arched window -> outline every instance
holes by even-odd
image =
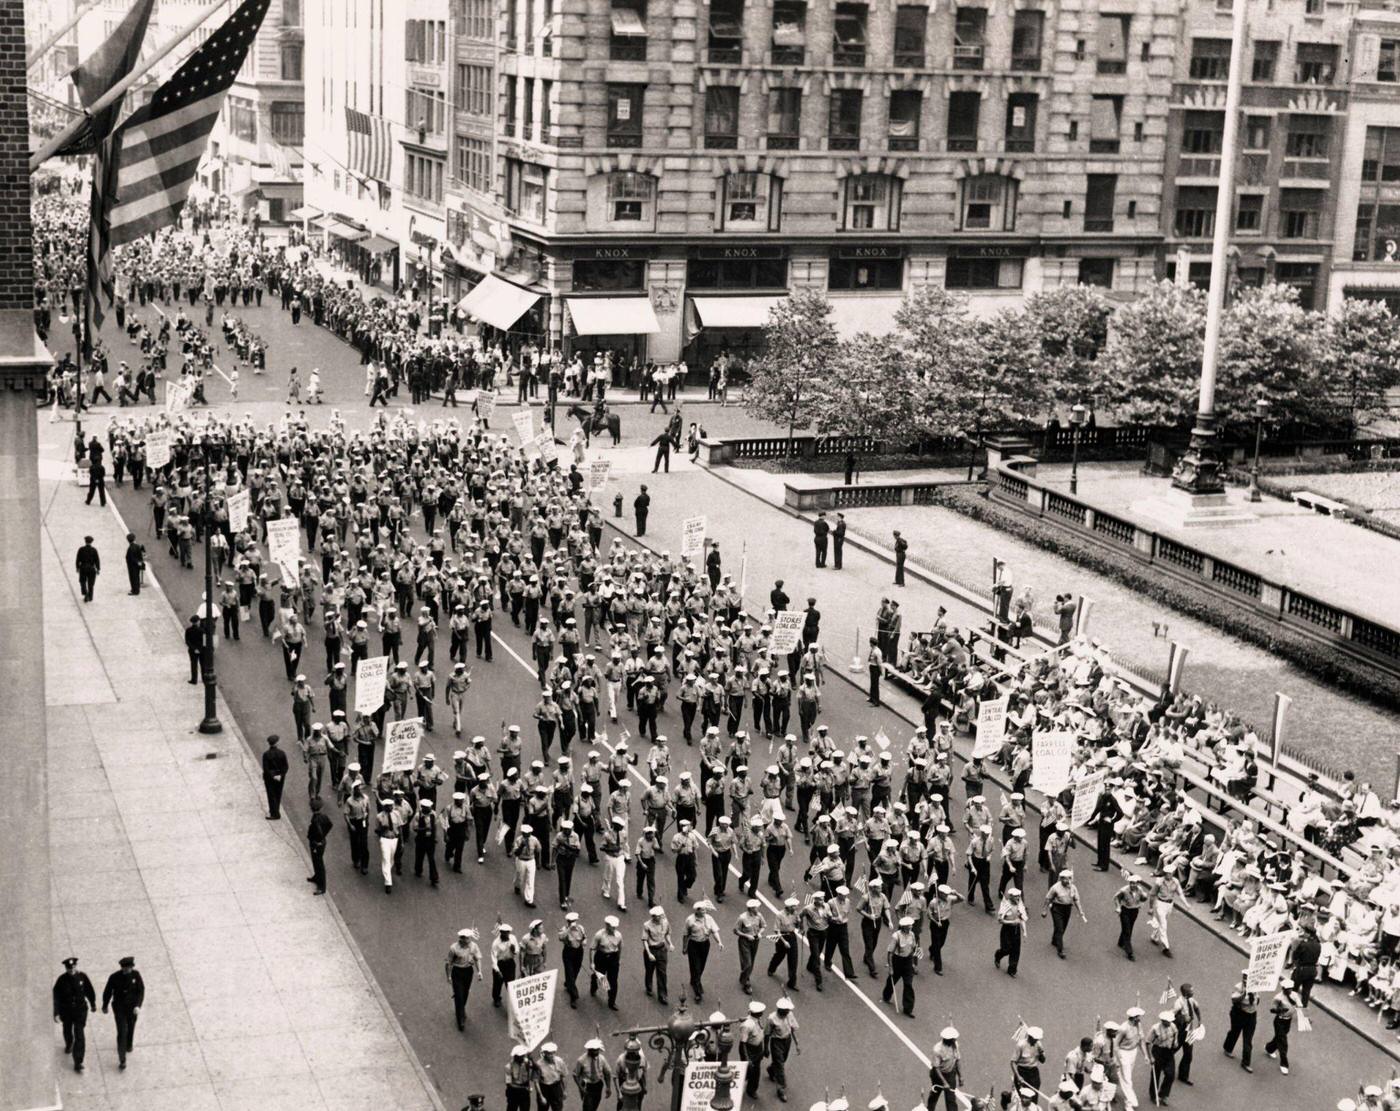
[[[847,177],[844,182],[844,199],[841,228],[850,231],[897,231],[899,226],[902,191],[902,179],[891,175],[877,174],[860,174]]]
[[[999,175],[986,174],[963,178],[961,185],[960,227],[963,231],[1012,231],[1015,227],[1018,182],[1012,178]]]
[[[724,175],[720,183],[720,195],[719,231],[778,231],[781,219],[781,195],[782,179],[770,174],[755,172],[737,172]]]

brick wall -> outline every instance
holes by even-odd
[[[29,124],[26,88],[26,44],[23,0],[0,0],[0,309],[27,308],[33,304],[33,266],[30,209],[30,179],[27,165]]]

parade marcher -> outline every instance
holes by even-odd
[[[577,985],[577,978],[583,966],[588,937],[577,912],[569,911],[565,916],[565,924],[559,931],[557,936],[561,944],[561,961],[563,970],[565,991],[569,998],[571,1009],[576,1009],[579,996]]]
[[[505,1111],[529,1111],[530,1097],[534,1073],[534,1067],[528,1056],[530,1050],[524,1045],[517,1045],[512,1048],[511,1056],[506,1069],[505,1096]]]
[[[1277,1057],[1280,1071],[1284,1076],[1289,1074],[1289,1035],[1299,1006],[1292,980],[1283,979],[1270,1008],[1274,1034],[1265,1047],[1265,1055],[1271,1058]]]
[[[1045,1064],[1046,1054],[1043,1043],[1044,1035],[1042,1028],[1035,1026],[1022,1026],[1014,1040],[1014,1049],[1011,1065],[1012,1071],[1018,1083],[1037,1091],[1041,1088],[1040,1065]]]
[[[658,1003],[667,1003],[668,986],[667,973],[669,953],[675,948],[670,935],[670,926],[662,906],[652,906],[647,919],[643,924],[642,950],[644,965],[644,989],[647,996],[652,996],[654,981]]]
[[[944,1111],[959,1111],[957,1095],[962,1086],[960,1049],[958,1045],[959,1031],[950,1025],[941,1031],[939,1043],[930,1051],[930,1090],[926,1103],[927,1111],[936,1111],[940,1098],[944,1104]]]
[[[1083,912],[1077,887],[1073,881],[1073,874],[1071,870],[1065,869],[1060,871],[1056,881],[1047,891],[1042,918],[1047,914],[1053,916],[1053,929],[1051,942],[1060,958],[1065,959],[1064,940],[1072,910],[1077,910],[1083,922],[1087,923],[1087,918]]]
[[[473,980],[482,979],[482,955],[479,948],[477,930],[465,928],[458,931],[457,938],[449,948],[445,964],[446,974],[452,989],[455,1017],[458,1030],[464,1032],[466,1009]]]
[[[1174,1020],[1176,1024],[1181,1055],[1177,1067],[1177,1081],[1188,1086],[1194,1085],[1190,1075],[1195,1045],[1204,1034],[1199,1005],[1195,998],[1193,985],[1187,982],[1180,985],[1174,1007]]]
[[[751,1101],[757,1098],[761,1079],[760,1068],[764,1056],[766,1038],[763,1023],[766,1005],[760,1001],[755,1000],[748,1003],[748,1015],[741,1024],[738,1033],[738,1046],[742,1059],[747,1063],[745,1093]]]
[[[515,938],[513,929],[508,923],[498,923],[496,927],[496,935],[491,944],[490,951],[490,961],[493,973],[492,982],[492,997],[493,1007],[500,1008],[503,989],[517,978],[519,968],[520,950],[520,942]]]
[[[1007,960],[1007,974],[1014,978],[1017,973],[1027,916],[1019,888],[1008,887],[1005,891],[996,915],[1000,926],[998,948],[994,955],[994,965],[999,969],[1003,958]]]
[[[1150,1097],[1157,1106],[1168,1106],[1168,1100],[1176,1075],[1175,1053],[1180,1042],[1173,1009],[1160,1012],[1158,1021],[1149,1029],[1144,1038],[1144,1043],[1150,1055],[1151,1070],[1149,1088]]]
[[[733,928],[736,937],[739,960],[739,981],[741,989],[747,994],[752,994],[751,978],[758,951],[759,943],[767,928],[767,924],[760,911],[761,905],[758,899],[749,899],[744,910],[739,916]]]
[[[536,1111],[563,1111],[565,1100],[564,1080],[568,1069],[558,1054],[558,1047],[556,1043],[548,1041],[540,1045],[539,1056],[533,1063],[533,1076],[537,1097]]]
[[[616,1000],[619,982],[623,938],[619,930],[619,920],[611,915],[604,918],[604,926],[593,936],[591,952],[592,972],[590,994],[596,994],[599,976],[603,977],[607,984],[607,1004],[610,1010],[617,1010]]]
[[[788,897],[779,913],[775,927],[776,937],[774,952],[768,964],[767,973],[770,977],[774,976],[782,965],[787,963],[786,986],[790,991],[797,988],[797,966],[800,943],[800,900],[794,897]]]
[[[88,1014],[98,1008],[94,988],[86,974],[78,969],[78,957],[67,957],[62,963],[65,970],[55,981],[52,992],[54,1021],[62,1026],[65,1053],[72,1055],[75,1072],[83,1072],[86,1052],[85,1029]]]
[[[126,956],[119,959],[119,968],[110,975],[103,990],[101,1004],[104,1015],[111,1009],[115,1021],[117,1051],[120,1069],[126,1069],[126,1059],[133,1049],[135,1027],[144,1002],[145,988],[141,973],[135,969],[135,957]]]
[[[571,1072],[581,1100],[581,1111],[598,1111],[603,1097],[611,1094],[613,1087],[613,1068],[603,1056],[604,1045],[601,1039],[593,1038],[586,1042],[584,1052],[576,1061]]]
[[[1140,877],[1129,874],[1127,878],[1127,882],[1114,893],[1113,902],[1119,917],[1120,929],[1117,946],[1131,962],[1135,957],[1132,942],[1134,927],[1142,907],[1146,900],[1145,881]]]
[[[915,994],[913,980],[917,959],[918,945],[914,932],[915,920],[906,916],[899,920],[897,929],[892,936],[886,950],[886,964],[887,972],[882,998],[887,1003],[892,1002],[897,984],[902,984],[899,1006],[900,1012],[910,1018],[914,1018]]]
[[[1247,1072],[1253,1072],[1251,1062],[1253,1041],[1257,1020],[1258,994],[1248,989],[1248,969],[1241,972],[1241,980],[1235,984],[1231,997],[1229,1016],[1230,1026],[1222,1048],[1226,1057],[1232,1057],[1237,1043],[1241,1044],[1241,1067]]]
[[[768,1016],[765,1029],[765,1049],[769,1062],[766,1075],[776,1084],[778,1099],[784,1103],[787,1099],[787,1077],[786,1064],[793,1052],[802,1053],[797,1037],[798,1024],[793,1013],[793,1002],[782,996],[775,1004],[774,1012]]]
[[[379,845],[382,877],[386,894],[392,894],[393,884],[394,865],[399,845],[399,823],[393,807],[393,799],[385,798],[380,801],[378,812],[375,819],[375,832]]]
[[[703,974],[709,958],[712,944],[717,944],[721,950],[725,946],[717,923],[710,913],[711,905],[708,901],[702,900],[695,903],[682,928],[683,948],[687,957],[691,989],[696,1003],[704,1001]]]

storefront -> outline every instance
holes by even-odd
[[[780,245],[731,245],[692,247],[687,259],[686,274],[687,307],[684,322],[684,355],[691,383],[707,383],[711,366],[721,357],[728,359],[731,369],[745,366],[762,351],[763,331],[773,307],[787,296],[789,277],[788,247]]]
[[[614,366],[626,367],[647,362],[649,338],[660,333],[661,328],[649,296],[590,296],[566,296],[564,320],[564,352],[567,359],[577,352],[589,364],[598,353],[610,352]]]
[[[498,341],[510,346],[528,341],[537,344],[543,341],[545,317],[542,294],[504,280],[492,274],[487,274],[457,303],[456,309],[477,325],[483,341],[489,345]]]

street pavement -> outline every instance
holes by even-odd
[[[1254,1077],[1219,1055],[1230,988],[1244,962],[1239,953],[1177,913],[1171,961],[1139,936],[1139,961],[1129,965],[1114,948],[1118,925],[1109,903],[1118,878],[1094,873],[1081,846],[1075,868],[1090,921],[1070,928],[1068,960],[1055,961],[1047,924],[1033,914],[1020,975],[1015,981],[991,967],[997,932],[989,915],[960,907],[947,948],[947,975],[937,979],[926,964],[919,978],[917,1018],[904,1019],[879,1000],[878,985],[861,971],[851,984],[830,979],[820,995],[805,972],[796,999],[804,1053],[791,1063],[790,1102],[804,1106],[841,1091],[864,1104],[880,1089],[894,1105],[912,1106],[925,1089],[927,1051],[949,1021],[962,1030],[966,1083],[976,1092],[1007,1085],[1012,1033],[1020,1019],[1047,1029],[1047,1086],[1064,1054],[1101,1019],[1118,1018],[1134,1004],[1153,1012],[1168,978],[1195,983],[1209,1029],[1195,1071],[1196,1088],[1174,1092],[1179,1106],[1326,1107],[1364,1078],[1388,1076],[1390,1059],[1324,1015],[1316,1015],[1314,1033],[1294,1036],[1293,1074],[1285,1078],[1262,1056],[1266,1022],[1257,1038]],[[543,919],[551,938],[561,922],[549,872],[540,875],[539,910],[529,911],[512,892],[510,872],[498,854],[479,867],[468,859],[463,877],[448,874],[437,891],[408,875],[388,897],[375,876],[360,877],[349,869],[347,842],[339,830],[328,854],[333,899],[417,1052],[449,1104],[479,1089],[496,1102],[510,1043],[503,1014],[491,1010],[487,983],[474,988],[466,1036],[456,1032],[442,959],[458,928],[472,924],[487,938],[498,914],[521,932],[534,915]],[[765,595],[773,572],[791,571],[790,594],[800,601],[812,582],[806,528],[697,472],[652,478],[656,547],[677,547],[680,533],[671,520],[702,507],[725,544],[727,569],[735,570],[741,541],[750,543],[750,595]],[[239,644],[220,643],[218,670],[223,694],[256,753],[268,732],[294,737],[288,686],[282,677],[280,652],[253,627]],[[482,733],[493,746],[503,721],[523,724],[530,757],[534,740],[529,721],[538,694],[524,634],[498,618],[494,663],[475,661],[465,734]],[[664,1024],[670,1010],[642,996],[637,940],[642,908],[629,895],[620,1015],[586,997],[574,1012],[560,996],[553,1034],[570,1060],[587,1037],[636,1024]],[[839,739],[885,730],[898,748],[911,730],[895,713],[868,707],[862,695],[829,671],[822,717]],[[839,592],[822,582],[815,592],[827,612],[887,580],[889,567],[850,548]],[[719,1008],[738,1018],[748,1000],[739,990],[733,945],[712,956],[703,1011]],[[151,546],[151,567],[180,615],[196,607],[202,578],[177,567],[161,547]],[[581,862],[574,881],[574,903],[591,931],[612,908],[599,895],[599,871]],[[146,493],[115,492],[122,514],[140,534],[149,518]],[[307,817],[304,773],[295,761],[286,806],[297,829]],[[662,862],[659,896],[677,929],[688,910],[675,900],[674,877]],[[665,713],[660,727],[675,740],[674,765],[695,770],[694,754],[680,742],[677,715]],[[325,378],[348,386],[344,406],[352,405],[358,370],[342,347],[343,376],[321,364]],[[617,453],[628,489],[642,477],[646,461],[637,447]],[[457,742],[441,725],[426,745],[445,763]],[[771,1004],[783,993],[780,981],[757,975],[756,996]],[[732,888],[718,914],[726,939],[739,907]],[[672,1001],[683,993],[684,960],[678,950],[671,963]],[[939,600],[932,590],[916,586],[907,592],[926,610]],[[784,880],[802,894],[798,859],[788,860]],[[1037,908],[1046,886],[1043,876],[1029,882],[1030,906]],[[318,646],[310,643],[305,670],[318,683]],[[446,673],[447,644],[438,643],[438,674]],[[760,1103],[775,1106],[772,1084],[764,1083]],[[198,693],[190,691],[187,712],[198,719]],[[771,923],[773,894],[760,887]],[[851,1052],[851,1034],[859,1029],[862,1051]],[[621,1039],[609,1038],[609,1055],[621,1050]],[[766,941],[759,962],[772,953]]]

